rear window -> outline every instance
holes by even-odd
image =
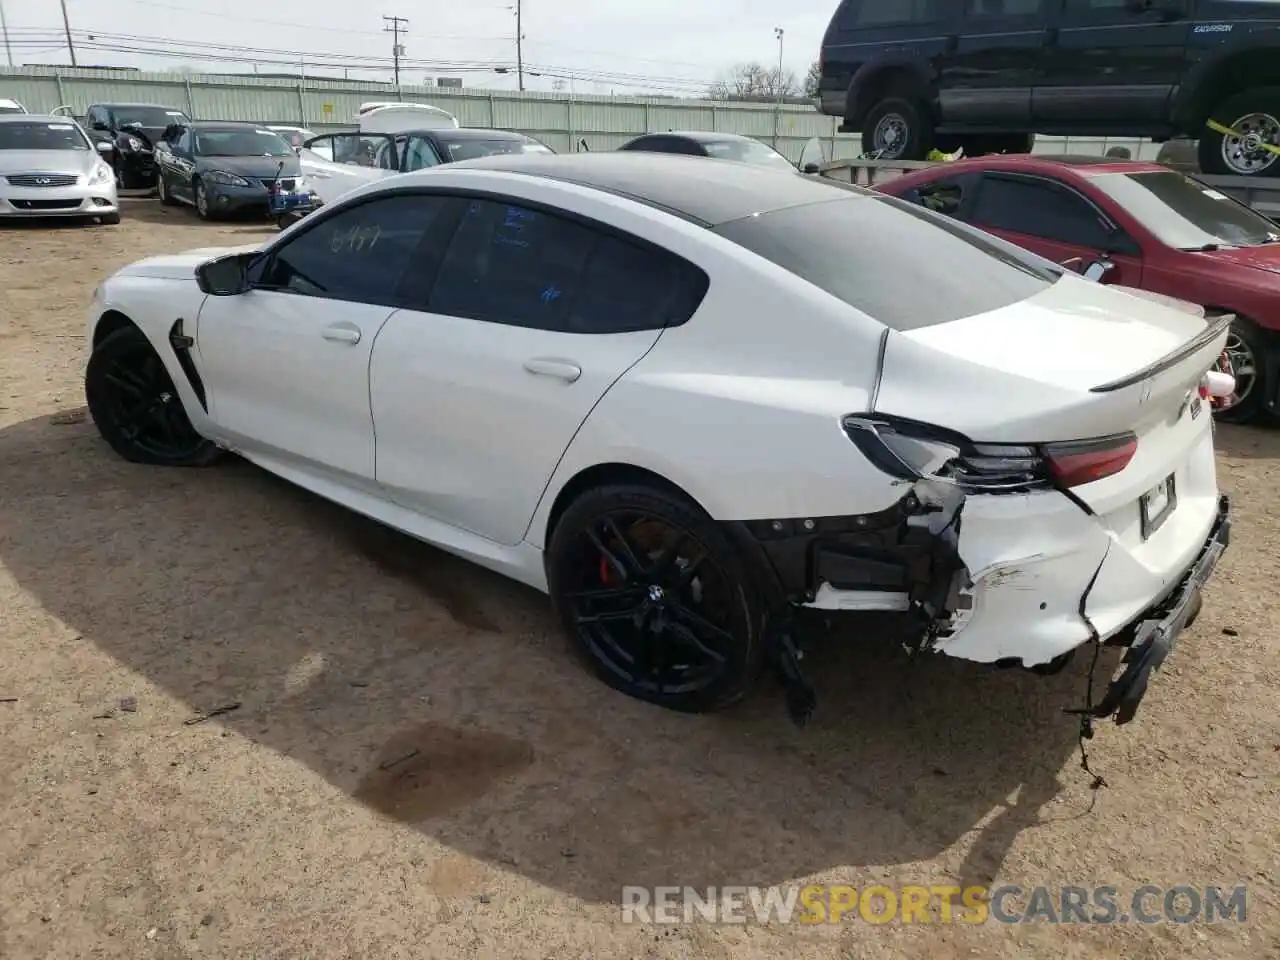
[[[786,269],[895,330],[908,331],[995,310],[1035,296],[1060,278],[1064,270],[1051,262],[970,227],[895,198],[879,195],[853,197],[790,207],[721,224],[715,232]]]

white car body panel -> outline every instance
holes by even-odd
[[[298,153],[302,177],[324,204],[331,204],[350,191],[364,185],[384,180],[389,177],[398,176],[399,172],[385,169],[333,162],[304,147]]]
[[[955,615],[937,650],[983,663],[1012,658],[1032,666],[1120,630],[1186,571],[1208,535],[1218,503],[1210,414],[1174,416],[1222,348],[1225,332],[1190,356],[1134,386],[1098,395],[1089,387],[1133,372],[1186,343],[1206,322],[1182,309],[1066,276],[1029,301],[960,320],[896,333],[798,277],[704,228],[613,194],[525,175],[449,165],[402,176],[406,182],[529,198],[607,222],[683,256],[709,273],[712,285],[692,321],[660,332],[582,336],[256,290],[234,297],[204,297],[194,281],[194,267],[226,250],[203,250],[143,261],[117,272],[95,294],[89,332],[107,309],[123,312],[145,331],[164,358],[197,431],[305,488],[538,589],[547,589],[542,553],[555,497],[581,472],[608,463],[650,470],[682,488],[717,521],[861,516],[890,509],[910,493],[941,508],[927,523],[938,535],[959,516],[956,550],[968,571],[971,608]],[[1138,452],[1122,472],[1065,493],[965,494],[937,479],[905,481],[882,472],[843,434],[839,418],[868,411],[940,424],[984,443],[1044,443],[1132,430],[1139,435]],[[1177,476],[1178,507],[1146,543],[1138,534],[1137,499],[1171,472]],[[185,317],[209,396],[207,416],[165,344],[175,317]],[[859,598],[828,589],[812,605],[833,609],[859,606]],[[897,609],[902,597],[887,596],[877,609]],[[371,182],[351,196],[382,190]]]

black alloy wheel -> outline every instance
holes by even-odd
[[[747,588],[750,580],[738,555],[716,523],[683,497],[654,488],[628,485],[594,489],[572,504],[556,526],[548,554],[549,586],[554,605],[578,649],[607,684],[631,696],[677,711],[702,712],[722,708],[744,696],[763,661],[761,592]]]
[[[90,414],[101,435],[118,455],[131,462],[155,465],[202,466],[215,460],[221,452],[217,446],[197,433],[190,421],[168,371],[144,334],[137,327],[129,326],[111,333],[93,351],[87,366],[85,381],[86,400]]]

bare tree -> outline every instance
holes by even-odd
[[[709,98],[719,100],[772,100],[782,96],[795,96],[800,88],[792,71],[774,69],[755,62],[737,65],[730,70],[724,78],[712,84],[709,91]]]
[[[819,97],[821,76],[821,63],[815,60],[811,64],[804,79],[803,88],[803,95],[808,98],[814,99]]]

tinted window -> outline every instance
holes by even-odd
[[[988,175],[982,179],[970,221],[985,228],[1006,230],[1057,242],[1099,249],[1108,248],[1111,240],[1110,227],[1086,200],[1062,187],[1036,180]]]
[[[687,319],[705,291],[705,277],[698,289],[699,273],[677,258],[615,237],[579,223],[536,210],[492,201],[470,201],[445,258],[427,308],[430,312],[518,326],[573,333],[604,333],[656,328]]]
[[[419,248],[425,234],[447,208],[446,199],[409,195],[378,199],[351,207],[323,220],[281,248],[266,268],[258,284],[311,296],[375,304],[398,305],[398,290],[406,265],[420,256]]]
[[[116,106],[111,109],[117,129],[127,123],[136,123],[145,128],[162,128],[174,123],[189,123],[190,121],[182,111],[155,106]]]
[[[1041,0],[967,0],[966,11],[970,16],[986,16],[990,17],[1013,16],[1038,16],[1041,12]]]
[[[1129,0],[1065,0],[1064,9],[1068,11],[1088,12],[1093,11],[1123,11],[1129,6]]]
[[[700,146],[686,139],[666,136],[648,137],[635,140],[625,145],[621,149],[648,152],[660,152],[689,155],[703,155],[704,151]]]
[[[908,23],[926,23],[937,21],[938,0],[847,0],[841,16],[841,25],[847,28],[869,27]]]
[[[208,157],[291,157],[294,151],[279,134],[265,129],[245,129],[241,130],[197,130],[194,136],[195,154]]]
[[[1063,272],[1041,258],[954,221],[893,197],[854,197],[793,207],[732,221],[715,228],[718,233],[795,274],[894,329],[907,330],[942,323],[1007,306],[1036,295],[1057,280]]]
[[[79,126],[72,121],[36,122],[17,121],[0,124],[0,150],[90,150],[90,145]]]
[[[1280,227],[1217,190],[1175,171],[1131,174],[1103,174],[1093,177],[1091,182],[1115,201],[1163,243],[1176,248],[1195,249],[1211,244],[1251,246],[1280,240]]]

